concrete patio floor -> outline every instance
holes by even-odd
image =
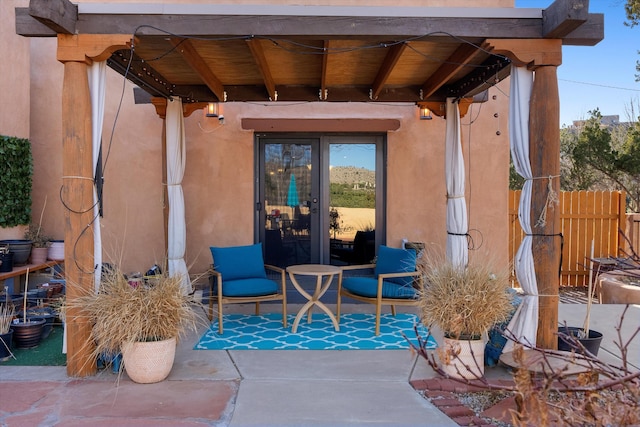
[[[420,395],[411,384],[433,384],[437,376],[424,360],[407,350],[315,351],[307,350],[233,351],[191,350],[203,331],[199,331],[183,339],[179,345],[174,366],[167,380],[156,384],[143,385],[130,382],[125,373],[120,380],[108,369],[93,377],[77,379],[67,377],[65,367],[0,367],[0,426],[233,426],[354,426],[358,425],[411,426],[425,425],[440,426],[457,426],[460,420],[444,408],[435,406]],[[614,344],[618,339],[615,329],[624,305],[593,305],[591,327],[604,333],[600,358],[616,365],[618,352]],[[582,304],[560,304],[560,321],[582,326],[586,307]],[[632,306],[626,316],[622,331],[623,337],[628,337],[640,324],[640,306]],[[487,378],[508,381],[512,378],[509,368],[501,367],[487,369]],[[630,345],[628,361],[640,369],[640,345]],[[368,311],[370,307],[363,305],[348,305],[351,311]],[[290,305],[289,312],[296,310],[295,305]]]

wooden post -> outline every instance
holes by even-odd
[[[162,160],[161,164],[162,170],[162,182],[163,188],[162,192],[163,196],[163,214],[164,244],[166,253],[168,254],[168,232],[169,212],[170,208],[168,200],[168,189],[167,184],[168,180],[167,171],[166,131],[166,116],[167,104],[168,102],[166,98],[154,97],[151,101],[155,108],[158,115],[163,121],[161,146],[162,148]]]
[[[126,34],[58,34],[57,59],[64,64],[62,104],[63,180],[62,196],[65,209],[65,252],[66,298],[70,301],[89,292],[94,292],[94,250],[92,226],[93,208],[92,110],[86,65],[94,61],[106,61],[115,50],[128,49],[131,36]],[[86,319],[79,316],[78,310],[70,309],[66,314],[67,338],[67,375],[72,376],[85,376],[94,375],[97,370],[96,362],[93,356],[95,346],[90,338],[91,326]]]
[[[626,237],[630,239],[632,237],[626,234],[631,230],[627,228],[626,201],[626,191],[619,191],[618,194],[618,225],[619,229],[624,233]],[[616,256],[619,257],[624,256],[624,253],[619,249],[629,252],[630,249],[629,242],[622,237],[618,231],[615,239],[617,243],[615,247],[617,248],[616,252]]]
[[[93,191],[91,106],[86,62],[64,62],[64,76],[62,98],[63,166],[63,183],[62,196],[65,207],[65,255],[66,297],[70,301],[77,297],[94,291],[94,255],[93,233],[91,227],[93,211]],[[85,376],[95,374],[97,369],[93,354],[94,346],[90,339],[91,325],[86,318],[80,317],[77,309],[69,309],[66,314],[67,336],[67,375],[72,376]]]
[[[558,198],[560,187],[560,155],[559,100],[556,66],[542,66],[535,69],[535,77],[530,104],[530,158],[533,178],[531,220],[533,231],[533,253],[539,298],[539,309],[537,343],[540,348],[557,349],[558,312],[561,250],[561,226],[558,205],[552,201],[553,195]]]

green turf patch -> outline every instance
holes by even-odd
[[[62,354],[63,330],[63,326],[54,326],[49,336],[45,339],[41,341],[37,347],[29,349],[11,349],[16,359],[10,358],[4,362],[0,362],[0,366],[66,366],[66,354]]]

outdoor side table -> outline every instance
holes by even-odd
[[[303,265],[294,265],[287,267],[287,271],[294,286],[302,296],[309,300],[304,304],[296,315],[292,328],[292,332],[296,334],[298,325],[305,312],[307,313],[307,320],[310,324],[312,320],[312,309],[314,305],[320,308],[327,314],[334,324],[335,331],[339,331],[339,325],[336,317],[327,306],[319,300],[326,292],[329,288],[335,275],[338,275],[339,279],[342,274],[342,269],[336,266],[319,264],[307,264]],[[313,295],[304,290],[298,281],[297,276],[316,276],[316,286]]]

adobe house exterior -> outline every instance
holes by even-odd
[[[209,246],[246,245],[261,240],[262,212],[255,209],[260,178],[257,145],[260,136],[338,137],[379,136],[384,153],[381,162],[384,179],[382,209],[377,242],[399,247],[403,238],[444,247],[446,242],[445,135],[446,119],[437,116],[432,120],[419,120],[418,99],[396,101],[349,99],[331,102],[331,87],[327,99],[304,102],[268,99],[224,102],[224,125],[202,114],[203,103],[194,102],[194,111],[185,112],[186,169],[183,181],[187,235],[185,259],[191,273],[203,273],[211,263]],[[87,209],[80,193],[62,191],[70,163],[83,163],[62,148],[71,141],[82,148],[86,134],[78,133],[87,120],[83,108],[70,93],[85,90],[75,77],[84,74],[88,47],[61,49],[73,36],[57,36],[51,22],[68,20],[54,11],[48,27],[42,24],[41,37],[19,35],[36,20],[23,10],[43,5],[39,0],[0,1],[0,20],[17,25],[1,25],[0,36],[6,61],[0,62],[0,83],[5,100],[0,107],[0,133],[31,139],[34,159],[33,213],[39,212],[47,198],[44,228],[57,239],[76,240],[87,220],[70,219],[61,199],[61,193],[71,198],[64,202],[72,209]],[[164,124],[161,111],[149,100],[136,102],[133,83],[111,69],[107,69],[104,125],[102,133],[104,172],[102,234],[104,259],[119,261],[125,271],[143,271],[164,259],[166,251],[165,225],[166,221],[163,168]],[[474,102],[463,113],[461,131],[466,173],[466,195],[470,230],[477,230],[483,246],[479,250],[507,263],[508,214],[507,209],[509,150],[508,121],[509,79],[496,73],[496,81],[489,85],[483,102]],[[549,74],[540,73],[540,80],[546,82],[534,110],[545,118],[536,122],[548,154],[540,153],[540,159],[557,154],[559,118],[555,69],[561,62],[561,38],[586,21],[594,36],[576,35],[574,44],[595,44],[602,36],[601,18],[592,14],[586,19],[557,23],[558,41],[549,34],[544,44],[506,43],[500,51],[523,49],[515,54],[550,69]],[[393,1],[378,0],[366,3],[390,11],[397,7],[444,8],[466,16],[496,8],[513,8],[513,0],[489,0],[473,2],[478,9],[466,8],[467,0]],[[260,6],[319,5],[318,1],[241,1],[233,7]],[[131,31],[127,25],[113,25],[121,30],[109,40],[95,40],[97,52],[107,49],[117,41],[130,39]],[[552,276],[559,253],[559,241],[541,245]],[[116,9],[127,1],[82,1],[75,4]],[[587,0],[557,0],[553,10],[588,4]],[[81,358],[67,367],[70,375],[88,374]],[[68,276],[82,281],[90,280],[67,259]],[[176,0],[166,5],[179,4],[194,6],[221,3]],[[349,1],[326,1],[321,6],[350,6]],[[140,1],[141,10],[157,6],[160,2]],[[88,245],[84,261],[91,265],[92,244]],[[81,340],[86,331],[70,329]],[[146,23],[144,13],[138,15],[138,25]],[[70,2],[56,0],[62,11]],[[326,254],[313,261],[327,263]],[[69,63],[80,64],[78,69],[71,70]],[[555,220],[550,212],[550,227],[554,228]],[[547,324],[555,324],[552,314]]]

